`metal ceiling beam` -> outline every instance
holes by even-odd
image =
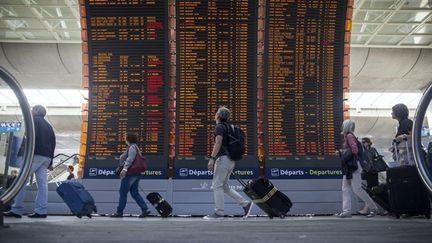
[[[72,13],[74,17],[78,20],[80,20],[80,13],[78,11],[78,5],[73,5],[73,3],[69,0],[64,0],[64,1],[68,8]]]
[[[431,8],[419,8],[401,9],[391,9],[379,8],[381,9],[373,8],[363,8],[358,10],[358,11],[365,12],[380,12],[384,11],[395,12],[427,12],[431,11]]]
[[[389,48],[410,49],[414,48],[415,49],[432,49],[432,45],[406,45],[396,46],[392,44],[386,45],[371,44],[367,45],[363,44],[355,44],[351,43],[350,46],[356,48]]]
[[[376,35],[377,36],[403,36],[403,37],[407,36],[407,33],[381,33]],[[371,36],[374,34],[370,33],[352,33],[352,36]],[[432,36],[432,33],[415,33],[411,35],[418,36]]]
[[[22,0],[22,1],[30,10],[33,14],[45,27],[53,36],[58,42],[61,42],[62,40],[57,32],[53,32],[53,26],[46,20],[42,14],[37,11],[35,7],[32,7],[32,4],[27,0]]]
[[[401,40],[395,45],[400,46],[404,41],[415,33],[417,34],[414,35],[419,35],[419,33],[416,33],[419,30],[424,26],[426,22],[432,19],[432,10],[423,20],[419,25],[414,28]],[[428,33],[429,35],[432,33]]]
[[[45,28],[18,28],[14,29],[10,28],[0,28],[0,31],[8,31],[10,30],[20,32],[45,32],[48,30]],[[53,28],[52,32],[53,31],[58,32],[81,32],[81,30],[77,28],[76,29],[68,28],[65,29],[61,28]]]
[[[71,18],[61,17],[63,18],[55,17],[44,17],[44,20],[53,21],[62,21],[60,20],[69,21],[77,21],[77,19],[75,18]],[[28,20],[30,21],[36,19],[33,17],[0,17],[0,20]]]
[[[352,19],[354,19],[358,12],[362,7],[366,1],[367,0],[359,0],[357,5],[355,9],[354,7],[354,11],[353,14]]]
[[[59,4],[37,4],[38,7],[47,8],[66,8],[67,6]],[[26,5],[24,4],[1,4],[1,6],[6,7],[26,7]],[[72,8],[73,7],[79,8],[79,5],[75,4],[71,4]]]
[[[404,4],[405,4],[406,0],[401,0],[396,6],[394,10],[397,10],[395,11],[391,12],[388,16],[386,16],[383,22],[374,32],[371,37],[367,40],[365,44],[368,45],[373,39],[384,27],[387,22],[394,16],[397,11],[398,10],[401,9]]]
[[[60,42],[54,39],[37,39],[39,40],[28,39],[24,40],[20,39],[9,39],[1,38],[0,41],[0,43],[38,43],[82,43],[81,40],[64,40],[60,41]]]
[[[416,25],[422,23],[422,21],[417,21],[419,22],[388,22],[387,25]],[[358,24],[372,24],[379,25],[383,22],[364,21],[360,21],[356,22],[353,22],[353,25]],[[432,23],[425,23],[425,25],[431,25],[432,27]]]

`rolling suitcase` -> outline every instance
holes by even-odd
[[[429,219],[431,210],[429,196],[427,191],[421,180],[416,168],[413,166],[404,166],[402,167],[389,168],[387,171],[387,183],[389,190],[389,200],[392,211],[395,217],[399,218],[401,214],[420,215],[425,215]]]
[[[82,216],[86,216],[90,218],[92,213],[97,211],[94,200],[90,193],[86,190],[82,184],[76,181],[67,181],[62,183],[57,187],[56,191],[64,201],[74,215],[81,219]]]
[[[233,174],[244,188],[243,190],[246,195],[261,209],[271,218],[275,217],[279,217],[283,219],[292,207],[292,203],[290,199],[283,193],[278,190],[268,179],[264,177],[260,177],[251,181],[247,183],[242,180],[237,174]]]
[[[392,212],[389,201],[388,192],[388,188],[386,184],[381,184],[373,187],[371,188],[364,185],[363,184],[363,189],[367,192],[374,202],[378,204],[381,208],[390,213]]]
[[[160,194],[156,192],[152,192],[147,195],[147,200],[155,207],[159,214],[163,217],[167,217],[172,213],[172,209],[171,205],[167,202],[166,201]]]

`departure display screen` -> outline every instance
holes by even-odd
[[[178,0],[177,5],[177,64],[178,68],[177,99],[177,131],[176,160],[198,160],[202,162],[205,156],[211,154],[214,142],[215,114],[218,108],[223,105],[232,111],[232,122],[240,126],[246,134],[246,156],[255,156],[253,160],[257,161],[256,124],[256,61],[257,19],[256,15],[257,1],[253,0],[228,0],[190,1]]]
[[[268,0],[267,4],[266,52],[266,104],[266,152],[268,161],[282,161],[286,167],[297,163],[286,163],[298,161],[297,165],[304,165],[311,161],[311,165],[317,165],[316,160],[326,161],[334,159],[335,149],[341,147],[340,127],[343,117],[343,55],[346,6],[346,1],[328,0],[293,1],[287,0]]]
[[[89,128],[87,148],[87,162],[102,161],[112,161],[125,151],[125,132],[138,132],[139,140],[138,144],[149,163],[164,163],[166,168],[167,142],[167,105],[168,101],[167,76],[168,71],[167,8],[167,0],[127,0],[123,1],[97,0],[86,1],[86,13],[88,33],[89,65]]]

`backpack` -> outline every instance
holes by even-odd
[[[358,159],[362,167],[362,168],[365,172],[374,173],[374,167],[373,160],[368,148],[357,139],[356,138],[358,150]]]
[[[238,161],[242,159],[242,157],[245,153],[245,133],[239,128],[241,127],[231,124],[225,124],[224,122],[224,127],[226,128],[227,136],[227,150],[229,158],[234,161]]]
[[[355,137],[353,133],[352,135],[356,138],[356,141],[358,149],[358,154],[357,156],[359,161],[362,168],[365,172],[373,173],[373,160],[368,148]]]

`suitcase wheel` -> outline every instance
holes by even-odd
[[[285,218],[285,214],[280,214],[279,217],[280,219],[284,219]]]
[[[273,216],[269,216],[270,219],[273,219]]]

